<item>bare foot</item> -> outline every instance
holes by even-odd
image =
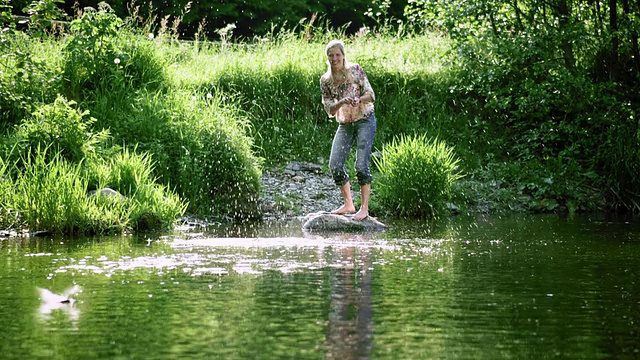
[[[338,209],[331,211],[331,214],[341,215],[354,213],[355,211],[355,207],[351,206],[351,207],[344,205]]]
[[[369,215],[368,211],[360,209],[352,218],[352,220],[359,221],[366,219]]]

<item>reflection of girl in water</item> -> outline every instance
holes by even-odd
[[[344,266],[335,268],[332,277],[332,284],[331,301],[328,326],[326,359],[352,359],[369,358],[372,342],[371,338],[373,321],[371,310],[371,288],[372,275],[369,269],[371,263],[368,249],[358,249],[361,255],[358,260],[354,255],[357,249],[352,247],[339,250],[338,258],[334,259]]]

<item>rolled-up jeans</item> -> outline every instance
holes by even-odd
[[[347,183],[350,179],[344,168],[348,155],[355,142],[357,145],[355,167],[357,179],[360,186],[372,183],[372,177],[369,170],[370,160],[373,142],[376,131],[376,121],[375,114],[371,113],[367,118],[351,123],[340,123],[333,139],[332,148],[329,163],[329,167],[335,184],[340,187]]]

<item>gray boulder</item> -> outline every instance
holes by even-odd
[[[118,200],[125,200],[126,198],[118,192],[117,191],[107,187],[98,190],[94,190],[89,192],[88,195],[89,198],[97,196],[102,196],[108,198],[115,198]]]
[[[385,229],[388,227],[376,219],[370,216],[363,220],[358,221],[352,219],[352,215],[336,215],[322,210],[321,212],[311,213],[304,217],[303,222],[303,230],[308,231],[321,231],[325,232],[338,231],[380,231]]]

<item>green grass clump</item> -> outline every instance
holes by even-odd
[[[33,232],[40,231],[55,234],[92,234],[119,233],[129,230],[149,230],[170,228],[178,216],[183,215],[187,205],[164,186],[156,184],[150,175],[153,171],[151,163],[147,156],[137,154],[126,151],[109,160],[95,158],[75,164],[65,160],[60,154],[48,155],[48,149],[39,149],[27,152],[22,162],[23,168],[13,172],[18,174],[12,179],[8,177],[7,165],[0,168],[5,173],[0,190],[3,194],[0,213],[3,224],[17,225]],[[101,192],[107,188],[114,190],[118,193]],[[91,182],[98,191],[89,191]]]
[[[451,196],[451,189],[454,183],[460,176],[457,167],[459,161],[455,156],[453,149],[437,138],[429,139],[424,135],[402,136],[383,146],[381,158],[374,157],[373,161],[379,173],[375,188],[377,202],[391,214],[403,217],[415,217],[424,218],[438,215],[442,212]]]
[[[86,180],[82,178],[80,167],[63,160],[59,155],[49,156],[46,149],[36,151],[33,157],[29,152],[23,162],[25,166],[24,171],[19,173],[14,182],[15,190],[10,208],[18,213],[21,223],[31,231],[44,231],[57,234],[97,233],[120,231],[127,227],[128,216],[126,207],[122,203],[115,201],[100,201],[94,200],[87,196],[87,187]]]
[[[154,163],[149,154],[141,154],[125,149],[119,153],[107,159],[94,159],[85,163],[83,175],[88,179],[88,188],[97,191],[108,188],[114,190],[118,193],[115,200],[123,200],[130,210],[129,217],[130,227],[135,230],[169,229],[175,221],[176,217],[182,215],[186,210],[187,204],[165,186],[158,183],[154,173]]]

